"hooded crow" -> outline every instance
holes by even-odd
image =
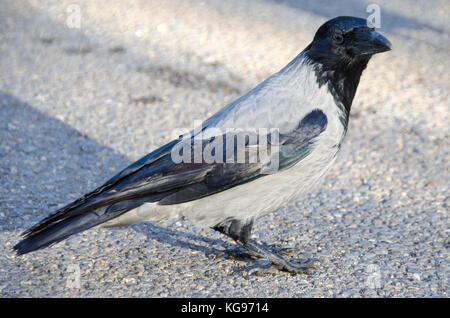
[[[323,24],[317,31],[311,44],[282,69],[233,102],[223,108],[192,131],[166,144],[127,167],[98,188],[55,212],[23,233],[24,239],[13,247],[19,255],[50,246],[70,236],[98,225],[111,226],[130,224],[146,221],[171,221],[189,219],[203,226],[210,227],[232,238],[252,256],[267,259],[279,269],[295,273],[307,271],[308,265],[289,262],[266,246],[250,239],[253,221],[297,200],[309,192],[325,174],[335,160],[347,130],[351,105],[362,73],[373,54],[391,50],[391,43],[363,19],[354,17],[337,17]]]

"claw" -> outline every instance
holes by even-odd
[[[313,267],[313,261],[309,261],[300,263],[293,263],[288,261],[278,254],[271,251],[265,247],[253,241],[250,241],[244,246],[247,250],[249,255],[255,257],[269,260],[273,264],[271,265],[279,270],[284,271],[295,274],[310,274]],[[287,248],[291,251],[293,249]],[[268,272],[265,269],[264,272]]]

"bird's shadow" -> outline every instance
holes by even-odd
[[[174,229],[169,226],[166,227],[157,225],[150,222],[146,222],[133,226],[133,229],[138,232],[144,234],[148,241],[155,240],[163,244],[169,244],[175,247],[179,247],[186,250],[197,251],[202,253],[209,258],[243,262],[246,266],[233,266],[233,270],[236,272],[248,272],[255,268],[264,267],[265,263],[256,261],[247,254],[244,248],[231,242],[231,240],[225,240],[206,237]]]
[[[135,230],[146,235],[147,239],[152,240],[156,240],[162,243],[166,243],[186,249],[191,249],[199,251],[203,253],[207,256],[212,254],[214,255],[218,255],[222,252],[222,248],[225,249],[231,246],[222,240],[210,238],[172,229],[171,226],[163,227],[150,222],[146,222],[138,225],[134,226],[134,230]],[[209,247],[203,245],[200,243],[205,243],[209,245]],[[216,249],[214,246],[221,247]]]

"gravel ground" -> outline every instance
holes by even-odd
[[[327,19],[339,15],[367,16],[366,7],[372,1],[271,1],[267,0],[147,1],[78,1],[81,15],[80,28],[73,28],[72,1],[0,1],[0,182],[0,295],[4,297],[79,297],[162,297],[329,297],[448,297],[449,293],[449,132],[449,1],[380,1],[382,30],[395,46],[393,51],[373,58],[363,77],[354,102],[348,136],[336,164],[318,189],[302,200],[258,221],[253,235],[268,242],[299,249],[298,258],[316,257],[318,261],[312,275],[255,275],[255,269],[266,263],[247,259],[233,259],[228,252],[234,244],[211,229],[203,229],[187,222],[163,225],[146,223],[117,229],[92,229],[47,249],[18,258],[10,251],[25,228],[103,182],[118,170],[167,141],[182,127],[192,128],[195,120],[204,119],[287,63],[310,42],[316,29]],[[71,284],[73,267],[80,270],[80,289]]]

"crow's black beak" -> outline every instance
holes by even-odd
[[[371,37],[370,41],[372,49],[372,53],[371,54],[379,53],[391,50],[392,49],[392,45],[388,39],[379,33],[375,31],[371,31]]]
[[[348,49],[355,55],[371,55],[379,53],[388,51],[392,49],[392,45],[388,39],[373,29],[369,28],[357,28],[352,31],[352,41],[350,46]]]

